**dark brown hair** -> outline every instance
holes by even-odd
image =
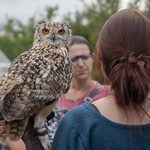
[[[103,27],[98,38],[94,55],[94,59],[98,67],[102,60],[103,67],[108,79],[109,79],[111,86],[115,93],[116,101],[120,106],[123,106],[131,104],[135,105],[137,104],[139,105],[143,103],[150,90],[150,23],[149,19],[142,14],[138,11],[134,9],[127,9],[120,11],[110,17]]]
[[[71,46],[77,44],[83,44],[87,45],[91,53],[92,53],[90,46],[90,44],[88,40],[83,37],[79,35],[73,35],[72,38]]]

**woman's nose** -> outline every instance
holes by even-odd
[[[82,59],[80,57],[78,60],[78,64],[79,66],[83,66],[84,64]]]

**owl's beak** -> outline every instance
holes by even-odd
[[[54,42],[56,38],[55,33],[53,33],[52,36],[53,43]]]

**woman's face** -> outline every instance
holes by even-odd
[[[83,80],[87,79],[92,76],[91,75],[93,64],[93,59],[89,49],[87,45],[85,44],[74,44],[76,45],[72,45],[70,49],[69,56],[71,58],[73,66],[73,78],[78,79],[76,80],[80,80],[84,79]]]

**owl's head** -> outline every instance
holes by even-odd
[[[49,22],[41,21],[37,26],[34,36],[34,43],[48,42],[48,44],[53,45],[65,46],[67,47],[69,46],[71,42],[72,34],[71,28],[67,23],[63,22]]]

